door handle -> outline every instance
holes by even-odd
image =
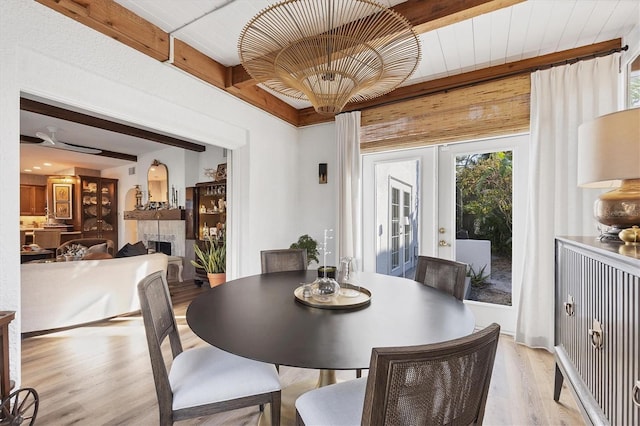
[[[439,246],[443,247],[452,246],[445,240],[440,240],[439,242]]]
[[[594,349],[602,349],[603,343],[603,332],[601,323],[594,318],[592,328],[588,328],[588,335],[590,336],[590,340],[591,344]]]
[[[570,295],[568,295],[568,298],[567,302],[564,302],[564,306],[565,312],[567,316],[573,316],[574,314],[574,298]]]
[[[636,406],[640,407],[640,380],[635,382],[635,386],[634,384],[632,398],[633,402]]]

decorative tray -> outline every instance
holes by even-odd
[[[315,299],[311,296],[305,298],[303,295],[303,286],[299,286],[294,291],[295,298],[298,302],[308,306],[326,309],[353,309],[368,305],[371,300],[371,292],[367,289],[363,287],[359,287],[360,294],[355,297],[346,297],[341,295],[327,302],[322,302]]]

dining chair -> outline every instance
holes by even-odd
[[[164,272],[158,271],[142,279],[137,286],[150,356],[158,403],[161,425],[171,425],[177,421],[255,405],[271,404],[271,424],[280,425],[281,387],[277,373],[273,365],[260,362],[237,356],[211,346],[183,350]],[[162,346],[168,337],[172,358],[168,372],[167,367],[168,349],[163,354]]]
[[[464,300],[465,292],[465,280],[467,268],[467,264],[451,260],[426,256],[418,256],[414,280],[429,286],[448,293],[460,300]]]
[[[33,242],[42,248],[55,250],[60,244],[61,234],[61,230],[43,229],[35,229],[33,232]]]
[[[263,274],[269,273],[306,270],[308,266],[306,249],[274,249],[270,250],[264,250],[260,252],[261,256],[261,270]],[[279,372],[279,364],[274,364],[278,372]]]
[[[273,250],[265,250],[261,251],[261,266],[263,274],[277,272],[306,270],[308,265],[306,249],[275,249]]]
[[[21,247],[25,245],[26,243],[26,231],[24,230],[20,230],[20,245]]]
[[[383,425],[409,424],[413,425],[482,424],[501,326],[494,323],[482,330],[461,338],[444,342],[419,346],[374,348],[372,352],[368,377],[362,378],[324,387],[305,393],[296,400],[296,424],[301,425]]]

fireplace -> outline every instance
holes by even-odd
[[[172,254],[172,246],[171,242],[161,241],[153,241],[149,240],[147,244],[147,249],[149,249],[153,250],[157,252],[163,253],[169,256],[173,255]]]
[[[185,222],[176,220],[163,220],[161,221],[137,220],[137,239],[142,241],[148,249],[153,249],[171,256],[185,256],[186,237],[185,232]]]

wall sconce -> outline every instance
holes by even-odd
[[[608,114],[582,124],[578,130],[578,185],[582,187],[597,188],[617,188],[609,192],[600,195],[594,206],[594,214],[599,223],[609,226],[610,230],[601,236],[602,241],[620,241],[618,235],[621,230],[640,224],[640,107]]]
[[[327,163],[319,163],[319,184],[325,184],[328,182],[327,169]]]

